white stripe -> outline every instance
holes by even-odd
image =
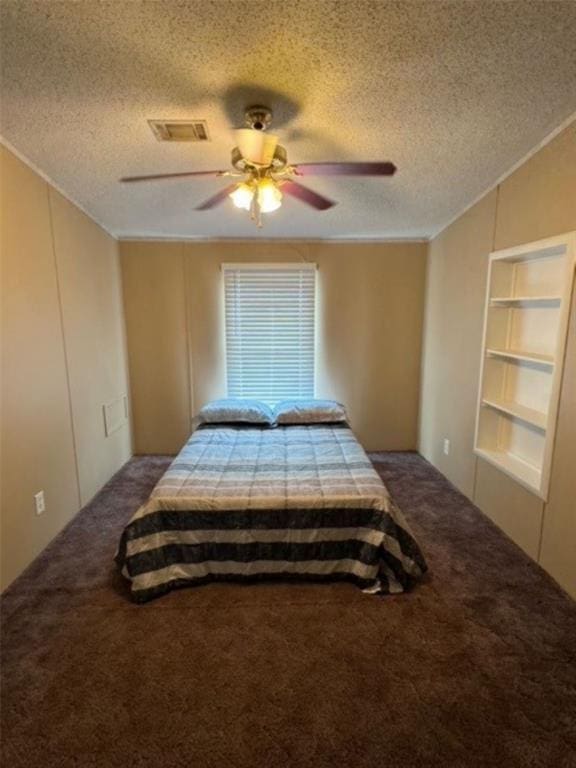
[[[385,535],[380,531],[367,528],[321,528],[299,529],[284,528],[286,529],[221,529],[174,531],[167,531],[148,535],[128,542],[126,552],[129,557],[136,554],[171,544],[191,545],[209,543],[223,544],[278,543],[288,544],[354,540],[361,541],[379,547]]]

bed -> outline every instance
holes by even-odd
[[[132,600],[143,603],[176,588],[218,580],[300,579],[307,580],[348,580],[375,594],[400,593],[410,588],[426,570],[426,562],[402,515],[350,428],[344,424],[317,424],[274,427],[227,425],[205,425],[195,431],[154,489],[149,500],[138,510],[123,531],[115,560],[130,583]]]

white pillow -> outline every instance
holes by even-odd
[[[347,422],[346,408],[341,404],[332,400],[309,399],[307,400],[288,400],[280,402],[274,407],[274,417],[277,425],[296,424],[335,423]]]
[[[253,424],[263,426],[273,426],[274,418],[271,408],[266,404],[256,400],[230,398],[212,401],[203,406],[198,415],[199,421],[204,424],[235,423]]]

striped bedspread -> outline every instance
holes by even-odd
[[[303,579],[348,579],[375,593],[399,593],[410,587],[426,570],[426,563],[408,527],[352,431],[347,426],[317,425],[268,428],[205,426],[194,433],[154,489],[148,502],[138,510],[123,532],[116,559],[125,577],[130,580],[133,599],[141,603],[180,586],[218,579],[294,578]]]

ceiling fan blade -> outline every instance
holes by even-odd
[[[386,161],[380,162],[333,162],[305,163],[294,165],[297,174],[305,176],[311,175],[324,176],[348,175],[353,176],[392,176],[397,170],[393,163]]]
[[[194,208],[198,211],[210,210],[223,202],[235,188],[237,184],[231,184],[221,190],[203,202]]]
[[[198,171],[196,172],[183,172],[166,174],[162,174],[139,176],[121,178],[120,182],[129,183],[145,181],[150,181],[170,179],[192,177],[219,176],[226,172],[222,171]]]
[[[282,184],[281,188],[283,192],[305,203],[318,210],[326,210],[336,205],[337,203],[325,197],[294,181],[288,180]]]
[[[267,165],[271,164],[278,141],[278,136],[249,128],[247,129],[237,129],[234,131],[237,145],[244,159],[250,162],[262,165]]]

